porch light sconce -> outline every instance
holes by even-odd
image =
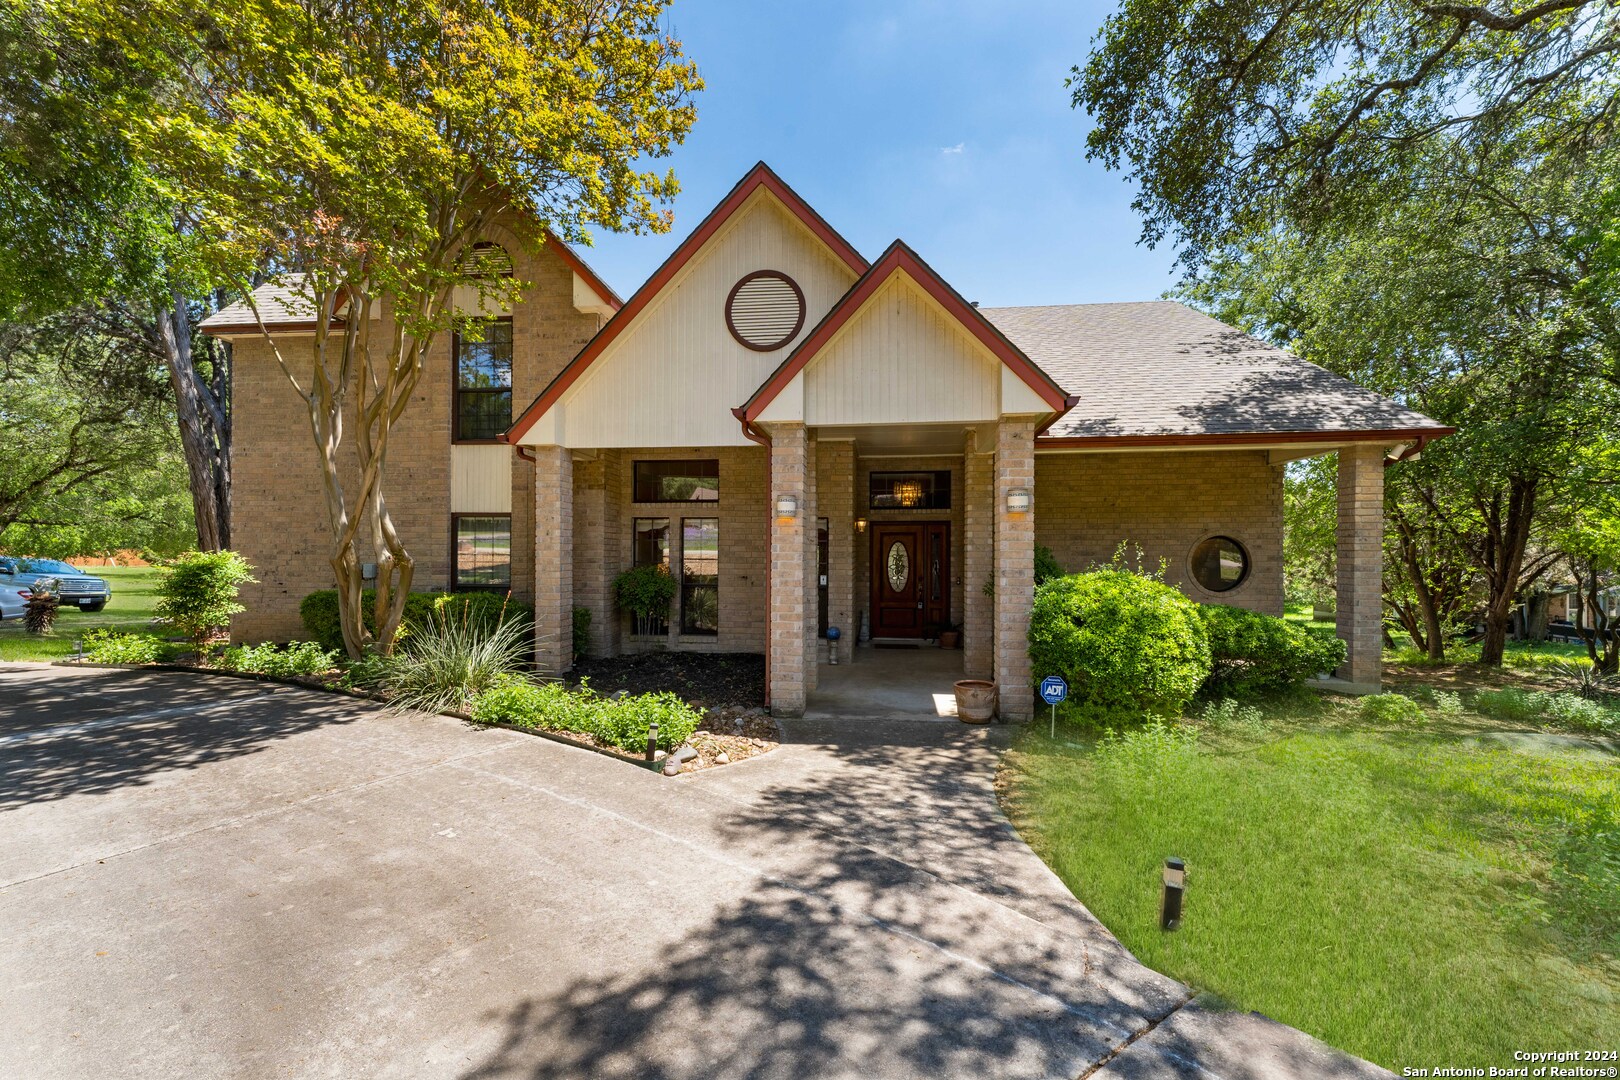
[[[862,517],[855,518],[854,524],[855,530],[859,533],[864,533],[866,530],[868,522],[866,518]]]
[[[1006,501],[1008,513],[1020,514],[1029,513],[1031,506],[1031,496],[1028,489],[1019,488],[1008,490]]]
[[[792,494],[784,494],[778,496],[776,500],[776,510],[778,518],[792,518],[798,516],[799,502],[797,496]]]

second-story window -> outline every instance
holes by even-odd
[[[453,335],[456,382],[453,438],[460,442],[494,441],[510,426],[512,418],[512,363],[513,347],[512,322],[508,317],[478,321]]]

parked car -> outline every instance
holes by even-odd
[[[25,587],[42,578],[56,579],[60,584],[59,595],[62,606],[74,606],[85,612],[100,612],[111,599],[112,591],[109,583],[104,579],[83,573],[68,563],[49,559],[0,556],[0,586]]]
[[[19,618],[24,615],[29,595],[26,587],[0,584],[0,621]]]

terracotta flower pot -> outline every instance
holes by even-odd
[[[961,680],[954,684],[955,695],[959,719],[965,723],[987,723],[996,715],[997,685],[994,681],[976,680]]]
[[[940,633],[938,639],[939,647],[943,649],[953,649],[957,648],[960,642],[960,636],[959,632],[952,630],[947,630]]]

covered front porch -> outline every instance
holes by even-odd
[[[926,720],[956,721],[957,716],[953,684],[963,677],[963,651],[925,644],[913,647],[869,643],[849,650],[849,659],[819,667],[816,688],[808,694],[803,716],[807,719]]]

